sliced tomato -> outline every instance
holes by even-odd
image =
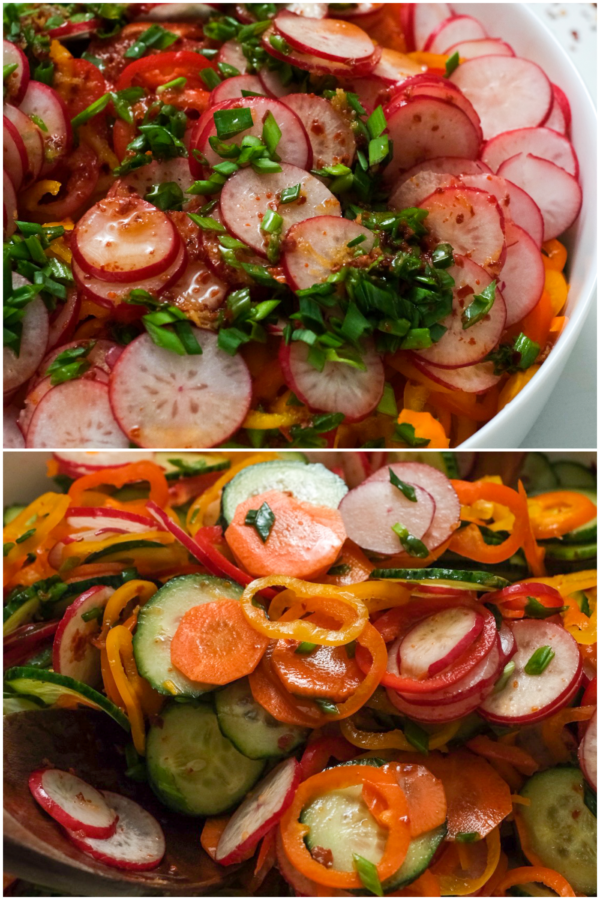
[[[186,50],[181,51],[169,51],[136,60],[128,65],[121,74],[115,87],[119,90],[132,86],[140,86],[153,92],[160,86],[176,78],[183,77],[187,79],[186,90],[199,90],[206,92],[204,83],[200,77],[200,71],[207,68],[214,68],[206,58],[199,54]]]
[[[66,105],[69,116],[72,119],[106,93],[108,89],[105,79],[98,68],[92,63],[86,60],[70,57],[59,61],[55,68],[53,87],[57,90]]]
[[[126,154],[128,145],[136,136],[137,132],[136,125],[128,123],[121,119],[117,119],[114,124],[113,131],[113,144],[115,153],[121,162],[122,162]]]
[[[90,146],[82,142],[61,164],[58,174],[63,185],[57,198],[45,203],[39,201],[31,205],[22,204],[29,219],[40,224],[75,217],[80,210],[92,197],[98,181],[100,170],[99,162],[95,152]]]

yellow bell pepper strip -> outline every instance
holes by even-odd
[[[571,748],[565,742],[563,736],[565,726],[573,722],[585,722],[592,718],[596,710],[596,705],[590,705],[573,708],[568,706],[542,722],[541,728],[543,741],[552,755],[555,764],[567,762],[571,755]]]
[[[524,388],[540,369],[540,365],[534,365],[522,372],[518,372],[509,377],[501,391],[498,400],[498,412],[510,403]]]
[[[528,499],[525,490],[521,481],[518,481],[518,494],[525,505],[524,530],[524,536],[523,550],[529,568],[534,576],[542,576],[546,575],[546,570],[544,565],[545,549],[541,547],[537,544],[529,514],[529,509],[527,503]]]
[[[272,454],[265,453],[261,454],[251,454],[247,456],[243,454],[236,454],[236,458],[242,457],[240,462],[233,465],[210,487],[196,499],[189,509],[186,521],[187,528],[192,537],[204,525],[208,509],[219,500],[223,489],[240,471],[249,466],[266,461],[272,460]]]
[[[340,729],[345,739],[355,747],[373,750],[398,750],[406,752],[414,752],[415,748],[406,738],[402,730],[397,729],[387,732],[372,732],[359,729],[351,718],[345,718],[340,724]],[[435,750],[445,746],[456,734],[461,723],[457,721],[443,726],[440,731],[431,734],[429,741],[429,750]]]
[[[340,588],[330,585],[315,584],[287,576],[268,576],[253,581],[246,587],[240,601],[244,615],[251,626],[260,633],[272,639],[292,639],[312,642],[328,646],[340,646],[354,640],[361,634],[368,620],[368,610],[364,603],[354,595],[352,586]],[[339,630],[328,629],[298,618],[291,621],[278,621],[274,618],[283,612],[283,607],[294,602],[301,602],[305,611],[326,613],[343,622]],[[288,588],[291,593],[285,592],[284,598],[280,595],[272,600],[268,611],[271,618],[267,618],[264,608],[253,604],[254,596],[265,588],[276,586]]]
[[[133,579],[114,591],[105,607],[103,618],[103,628],[107,630],[111,628],[118,623],[127,606],[133,599],[137,600],[139,605],[143,605],[156,593],[157,589],[155,585],[151,582],[137,579]]]
[[[365,604],[369,614],[394,607],[406,605],[411,600],[411,589],[394,582],[378,581],[366,581],[360,583],[347,586],[354,596]]]
[[[404,387],[404,405],[405,409],[412,410],[418,412],[422,412],[428,400],[430,392],[429,388],[421,384],[408,380]]]
[[[50,44],[50,48],[49,55],[52,61],[56,63],[66,59],[72,58],[72,54],[57,40],[53,39]]]
[[[124,666],[123,659],[133,660],[132,636],[128,630],[122,626],[118,625],[109,632],[106,639],[106,655],[115,686],[122,701],[120,705],[124,705],[131,727],[133,743],[137,752],[143,755],[145,751],[145,730],[142,710],[134,687],[129,679]]]
[[[429,69],[433,69],[445,71],[446,63],[449,59],[448,55],[438,54],[422,51],[414,51],[407,54],[407,57],[417,63],[425,66]]]
[[[362,884],[358,873],[341,871],[324,865],[312,857],[304,840],[310,828],[299,821],[303,809],[324,793],[358,785],[363,786],[363,797],[376,821],[388,831],[385,849],[376,870],[381,883],[399,869],[406,855],[410,839],[407,800],[394,775],[370,766],[344,766],[330,769],[312,776],[301,783],[290,806],[284,814],[280,824],[283,845],[287,858],[298,871],[318,884],[328,887],[348,889],[360,889]]]
[[[569,607],[563,615],[563,624],[565,628],[569,632],[579,645],[594,645],[597,641],[597,607],[594,608],[590,617],[586,616],[580,609],[576,601],[573,597],[569,596],[565,598],[565,602]]]
[[[535,883],[544,885],[561,897],[577,897],[576,893],[564,877],[556,871],[539,865],[521,867],[510,870],[502,881],[497,886],[497,896],[506,896],[506,889],[518,885]]]
[[[475,561],[490,564],[498,563],[508,559],[524,545],[526,538],[527,504],[517,492],[507,486],[481,481],[471,482],[452,480],[452,485],[456,491],[461,505],[471,507],[480,500],[486,500],[507,507],[513,514],[515,518],[513,531],[505,541],[498,545],[489,545],[485,543],[477,525],[470,524],[454,533],[450,540],[450,550]]]
[[[460,391],[449,393],[443,392],[440,385],[435,385],[428,400],[438,408],[444,408],[453,415],[464,416],[474,422],[485,422],[492,418],[496,413],[498,399],[497,388],[490,388],[485,395],[471,394]]]
[[[437,863],[431,867],[431,871],[438,876],[440,884],[440,891],[442,896],[465,896],[477,893],[493,875],[500,861],[501,846],[500,841],[499,830],[496,826],[486,837],[486,862],[482,873],[477,876],[470,875],[471,869],[477,871],[481,866],[481,842],[469,843],[456,843],[450,844]]]
[[[134,482],[146,481],[150,483],[150,498],[163,508],[167,506],[169,498],[168,485],[163,469],[151,461],[140,461],[131,464],[110,469],[102,469],[82,477],[73,482],[69,490],[69,496],[75,506],[80,506],[83,493],[91,488],[101,485],[110,485],[121,489],[124,485]]]
[[[552,239],[542,243],[542,257],[546,270],[551,269],[562,272],[566,264],[567,258],[567,251],[565,246],[556,239]]]
[[[246,416],[242,425],[243,428],[257,430],[264,430],[290,428],[292,425],[299,424],[305,421],[307,417],[306,412],[299,408],[290,407],[285,412],[277,413],[273,412],[267,413],[255,410],[250,410]]]
[[[445,449],[449,447],[449,439],[440,422],[435,419],[431,413],[427,412],[418,412],[408,409],[403,409],[398,417],[398,425],[407,424],[413,426],[416,438],[429,440],[427,449]]]
[[[60,191],[62,186],[61,182],[54,180],[45,179],[36,183],[24,191],[20,196],[20,200],[25,210],[36,208],[44,196],[48,194],[56,197]]]
[[[553,315],[558,316],[566,303],[569,289],[567,282],[562,272],[551,268],[547,268],[545,274],[545,291],[549,294]]]
[[[532,524],[534,537],[539,540],[562,536],[594,519],[597,513],[597,506],[583,494],[577,492],[565,490],[559,490],[538,495],[528,499],[529,516]]]
[[[4,585],[8,584],[21,568],[24,561],[30,553],[44,552],[44,544],[49,535],[60,523],[70,505],[70,498],[66,495],[49,492],[39,497],[22,511],[3,531],[3,541],[5,545],[13,544],[4,559]]]
[[[166,547],[175,543],[175,537],[168,532],[157,530],[133,534],[119,534],[102,541],[75,541],[64,545],[62,550],[61,563],[68,559],[75,557],[83,559],[92,554],[111,548],[117,551],[120,544],[127,544],[133,541],[142,540],[160,544]],[[132,555],[137,551],[131,551]]]

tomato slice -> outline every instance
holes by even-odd
[[[190,51],[181,50],[161,53],[136,60],[128,65],[121,74],[117,82],[116,89],[120,90],[132,86],[139,86],[153,92],[160,86],[176,78],[183,77],[187,79],[186,90],[199,90],[207,93],[199,72],[207,68],[214,68],[203,55]]]
[[[96,153],[90,146],[82,142],[61,164],[59,171],[64,185],[57,199],[52,200],[48,203],[36,202],[30,205],[24,199],[24,208],[31,220],[40,224],[76,217],[83,207],[91,198],[98,182],[100,167]]]
[[[70,118],[72,119],[107,92],[108,88],[105,80],[98,68],[89,61],[72,57],[60,60],[55,69],[53,86],[65,103]]]

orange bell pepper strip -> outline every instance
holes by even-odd
[[[507,405],[519,394],[540,369],[540,365],[533,365],[523,372],[518,372],[510,376],[500,392],[498,399],[498,413]]]
[[[471,394],[461,391],[457,391],[450,393],[441,393],[438,385],[435,391],[431,391],[429,401],[439,407],[445,408],[452,414],[466,417],[474,422],[486,422],[496,414],[498,399],[498,390],[494,387],[487,391],[485,395]]]
[[[553,757],[556,764],[567,762],[571,755],[571,747],[565,743],[563,736],[566,725],[575,722],[585,722],[592,718],[596,710],[596,705],[588,705],[574,708],[570,707],[564,708],[554,715],[543,721],[541,727],[543,740]]]
[[[392,772],[395,776],[407,799],[411,838],[415,838],[442,825],[446,821],[447,809],[446,797],[442,782],[423,766],[411,764],[395,763],[389,763],[382,767],[384,771]]]
[[[478,735],[466,743],[467,748],[473,752],[488,759],[506,761],[512,765],[525,775],[531,776],[538,770],[539,766],[535,759],[526,751],[518,747],[499,743],[483,735]]]
[[[312,776],[301,783],[290,806],[284,814],[280,826],[284,850],[289,861],[306,877],[326,887],[350,889],[359,889],[363,886],[358,873],[342,871],[327,867],[312,857],[304,840],[310,828],[299,821],[303,809],[324,793],[358,785],[363,786],[363,797],[371,813],[388,834],[384,852],[376,870],[381,883],[398,870],[404,860],[410,840],[410,829],[408,823],[408,805],[405,795],[393,774],[374,767],[357,765],[333,768]]]
[[[150,498],[160,506],[164,508],[168,505],[169,496],[168,485],[163,469],[151,461],[141,461],[134,463],[109,469],[102,469],[82,477],[73,482],[69,490],[69,494],[74,506],[79,506],[82,495],[85,491],[100,485],[109,485],[120,488],[127,484],[134,482],[146,481],[150,483]]]
[[[576,897],[576,893],[566,879],[556,871],[539,865],[521,867],[510,870],[505,877],[497,886],[498,896],[504,896],[507,889],[514,886],[533,883],[545,885],[561,897]]]
[[[205,520],[209,508],[219,500],[223,489],[242,469],[255,464],[273,459],[273,455],[268,453],[256,454],[247,454],[241,453],[235,455],[236,462],[212,485],[196,499],[189,508],[186,523],[189,532],[193,537],[199,529],[206,524]]]
[[[542,257],[546,270],[551,269],[562,272],[566,264],[567,258],[567,251],[565,246],[556,239],[552,239],[542,243]]]
[[[529,516],[531,521],[534,537],[539,540],[562,536],[594,519],[597,513],[597,506],[583,494],[566,490],[559,490],[538,495],[528,499]]]
[[[320,580],[324,583],[340,586],[349,585],[367,581],[375,566],[366,556],[360,547],[349,539],[346,539],[340,554],[333,567]]]
[[[501,848],[499,832],[499,828],[494,828],[487,836],[485,842],[485,851],[486,855],[483,871],[481,871],[481,852],[483,848],[481,842],[450,844],[437,862],[432,865],[431,870],[439,879],[441,896],[464,896],[477,894],[492,876],[499,864]],[[482,874],[472,876],[471,871],[478,871]]]
[[[544,290],[536,306],[519,322],[507,329],[502,340],[515,338],[522,332],[533,341],[539,345],[543,351],[548,338],[552,319],[555,315],[551,296],[546,290]]]
[[[425,897],[429,898],[441,896],[440,880],[429,870],[427,870],[406,888],[392,892],[386,896],[411,897],[409,898],[420,897]]]
[[[449,439],[441,424],[429,412],[418,412],[408,409],[403,409],[398,417],[398,425],[408,424],[413,426],[416,438],[429,440],[427,449],[444,449],[449,447]]]
[[[547,268],[545,274],[545,290],[549,295],[551,302],[554,317],[558,315],[566,304],[569,288],[567,282],[562,272],[551,268]]]
[[[366,750],[398,750],[408,752],[413,752],[414,748],[400,729],[394,729],[390,731],[381,732],[361,730],[351,718],[346,718],[340,722],[340,729],[345,739],[356,747]],[[430,734],[429,741],[429,749],[434,750],[444,747],[455,735],[459,728],[460,722],[456,721],[442,726],[439,731]]]
[[[478,526],[470,524],[454,533],[450,540],[450,550],[475,561],[490,564],[498,563],[508,559],[524,545],[526,538],[527,508],[526,502],[512,488],[491,482],[483,481],[471,482],[452,480],[452,484],[458,495],[461,506],[471,507],[480,500],[485,500],[507,507],[515,518],[512,534],[505,541],[498,545],[489,545],[485,543]]]
[[[17,573],[30,553],[37,554],[38,550],[43,553],[43,546],[50,533],[61,523],[70,504],[70,498],[62,494],[49,492],[42,495],[30,504],[3,529],[3,542],[7,552],[4,558],[4,585],[8,584]]]

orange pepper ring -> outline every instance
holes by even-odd
[[[513,532],[501,545],[489,545],[485,543],[478,527],[474,525],[469,525],[453,534],[450,541],[450,550],[481,563],[498,563],[510,558],[525,542],[528,519],[527,504],[519,494],[511,488],[491,482],[469,482],[452,479],[451,483],[458,495],[461,506],[471,506],[479,500],[484,499],[508,507],[515,517]]]
[[[167,507],[169,500],[169,491],[164,472],[161,467],[149,461],[141,461],[113,468],[104,468],[80,478],[73,482],[69,490],[69,495],[75,507],[81,505],[79,501],[83,493],[91,487],[102,485],[110,485],[120,488],[129,483],[139,481],[148,481],[150,485],[150,499],[154,500],[160,507]]]
[[[532,498],[529,513],[535,539],[543,539],[561,536],[579,527],[594,518],[596,514],[596,508],[593,502],[583,495],[572,491],[564,490],[544,493]]]
[[[366,766],[344,766],[327,770],[312,776],[300,784],[293,801],[281,820],[281,832],[284,848],[289,861],[308,878],[324,886],[355,889],[363,886],[357,873],[341,871],[326,867],[312,857],[304,840],[310,829],[298,821],[303,809],[313,800],[324,792],[362,784],[364,789],[368,786],[369,805],[376,820],[388,830],[388,837],[383,855],[377,867],[378,877],[382,883],[399,869],[406,855],[410,839],[410,830],[408,822],[408,805],[405,795],[394,776],[377,768]],[[381,809],[373,797],[374,792],[384,802],[385,808]]]

